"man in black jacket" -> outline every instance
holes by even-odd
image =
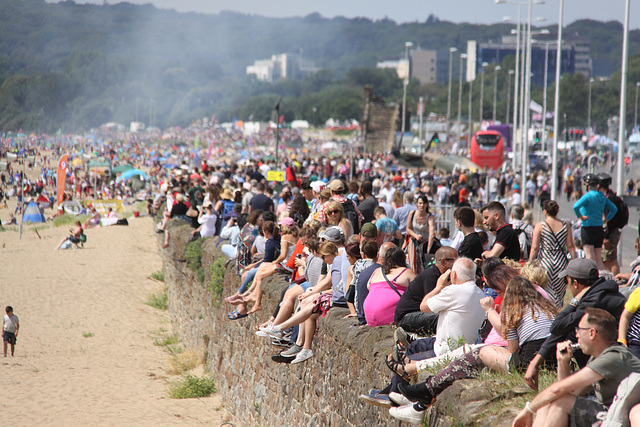
[[[617,282],[599,277],[598,269],[594,261],[584,258],[579,258],[570,261],[566,269],[559,273],[559,277],[567,277],[567,287],[574,297],[570,302],[558,315],[554,321],[550,330],[551,334],[545,341],[538,353],[530,363],[525,375],[526,382],[533,390],[538,390],[538,369],[543,362],[553,360],[556,352],[556,344],[566,340],[570,340],[575,343],[576,339],[575,329],[585,313],[585,307],[593,307],[603,309],[611,314],[619,321],[626,299],[619,291]],[[585,367],[588,357],[579,350],[575,350],[574,355],[580,367]]]

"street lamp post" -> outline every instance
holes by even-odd
[[[544,70],[543,101],[543,105],[542,128],[542,151],[545,152],[546,150],[546,126],[547,104],[547,98],[548,76],[548,64],[549,42],[545,42],[545,57]]]
[[[633,130],[635,131],[637,127],[638,107],[638,89],[640,86],[640,82],[636,82],[636,88],[635,105],[634,124],[634,128]]]
[[[452,74],[453,70],[452,65],[452,59],[453,53],[457,51],[457,48],[451,47],[449,50],[449,65],[448,88],[447,111],[447,141],[448,143],[448,138],[450,126],[451,107],[452,87]]]
[[[481,66],[482,70],[481,87],[480,93],[479,114],[479,120],[480,124],[482,123],[483,119],[483,111],[484,91],[485,69],[488,65],[488,63],[487,62],[483,62]]]
[[[592,93],[592,83],[594,82],[594,78],[590,78],[589,82],[588,91],[588,114],[587,133],[587,137],[590,137],[591,133],[591,113]]]
[[[472,128],[473,128],[472,124],[473,120],[472,115],[472,85],[473,81],[471,79],[469,82],[469,95],[468,116],[468,129],[467,134],[468,132],[467,141],[467,148],[470,144],[470,143],[472,135]]]
[[[562,38],[563,20],[564,0],[560,0],[559,7],[558,37],[557,41],[556,64],[555,90],[554,109],[554,134],[552,156],[552,173],[551,178],[552,182],[551,189],[551,200],[557,200],[558,174],[558,154],[559,122],[560,85],[561,63]],[[566,114],[565,117],[565,129],[566,127]],[[565,153],[566,151],[566,140],[565,142]]]
[[[402,140],[406,131],[406,93],[410,75],[409,50],[413,46],[413,42],[405,42],[405,53],[404,57],[406,66],[407,66],[406,73],[403,80],[403,86],[402,123],[401,127],[402,133],[400,139],[400,143],[402,143]]]
[[[493,104],[492,121],[495,122],[497,118],[496,116],[497,98],[497,83],[498,71],[500,71],[502,66],[498,65],[494,68],[494,82],[493,87],[494,85]]]
[[[623,191],[623,169],[625,145],[626,99],[628,64],[628,50],[629,28],[630,0],[626,0],[625,5],[625,16],[623,36],[621,81],[620,98],[620,113],[619,111],[620,123],[618,141],[617,172],[617,186],[616,191],[619,196]],[[620,252],[623,246],[620,245]],[[621,252],[618,257],[621,258]]]
[[[505,123],[509,122],[510,111],[511,99],[511,81],[512,77],[515,73],[514,69],[509,69],[508,72],[508,80],[507,101],[507,109],[505,119]]]
[[[459,78],[458,93],[458,115],[457,119],[458,131],[458,144],[462,137],[461,114],[462,89],[462,80],[463,60],[467,58],[467,54],[462,53],[460,56]]]

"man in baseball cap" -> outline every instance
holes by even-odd
[[[332,242],[337,244],[344,243],[345,237],[344,231],[340,227],[336,226],[331,226],[326,229],[318,235],[319,238],[327,241]]]
[[[378,232],[376,225],[371,222],[367,222],[362,226],[360,234],[362,238],[362,242],[363,242],[367,240],[374,240],[377,238]]]
[[[586,307],[593,307],[605,310],[615,317],[616,321],[620,320],[626,299],[619,291],[617,282],[599,276],[598,267],[594,261],[584,258],[578,258],[570,261],[565,269],[559,272],[559,277],[566,277],[566,285],[573,297],[555,319],[550,329],[551,335],[546,338],[540,349],[530,363],[525,375],[525,379],[528,385],[536,391],[538,387],[538,370],[545,360],[552,360],[556,353],[557,344],[564,341],[569,340],[576,343],[576,334],[575,329],[584,315]],[[577,350],[573,353],[578,364],[581,368],[585,366],[588,358],[582,351]],[[561,291],[563,295],[565,290],[556,290]]]

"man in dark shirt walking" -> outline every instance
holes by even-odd
[[[470,207],[463,206],[455,210],[454,214],[454,218],[456,222],[456,226],[463,234],[465,236],[458,249],[458,255],[475,260],[482,257],[482,254],[484,250],[479,234],[475,231],[474,225],[475,221],[475,211]]]

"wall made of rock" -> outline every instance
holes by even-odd
[[[392,326],[372,328],[358,326],[355,320],[342,318],[348,313],[347,309],[334,308],[322,319],[313,344],[314,357],[300,364],[294,365],[275,363],[270,358],[281,350],[271,345],[269,340],[255,335],[255,327],[268,319],[276,305],[282,290],[287,284],[280,275],[263,281],[263,310],[246,318],[232,321],[226,316],[234,307],[212,300],[210,292],[201,284],[182,257],[191,228],[173,220],[168,226],[171,235],[170,246],[162,251],[171,320],[174,330],[178,332],[188,347],[205,349],[209,367],[216,377],[218,390],[226,407],[242,425],[281,426],[355,426],[400,425],[385,409],[369,406],[359,400],[358,395],[372,388],[382,388],[389,381],[390,373],[384,364],[384,357],[393,349],[393,330]],[[429,411],[427,418],[429,425],[446,426],[453,425],[455,419],[464,419],[465,423],[485,425],[471,416],[479,411],[468,409],[465,405],[480,408],[496,397],[489,386],[486,393],[469,393],[468,388],[450,387]],[[216,246],[217,237],[204,241],[202,262],[206,272],[205,283],[210,280],[209,267],[217,257],[223,256]],[[233,261],[226,264],[223,298],[235,293],[240,285]],[[508,416],[493,416],[485,421],[493,426],[510,425],[512,410]]]

